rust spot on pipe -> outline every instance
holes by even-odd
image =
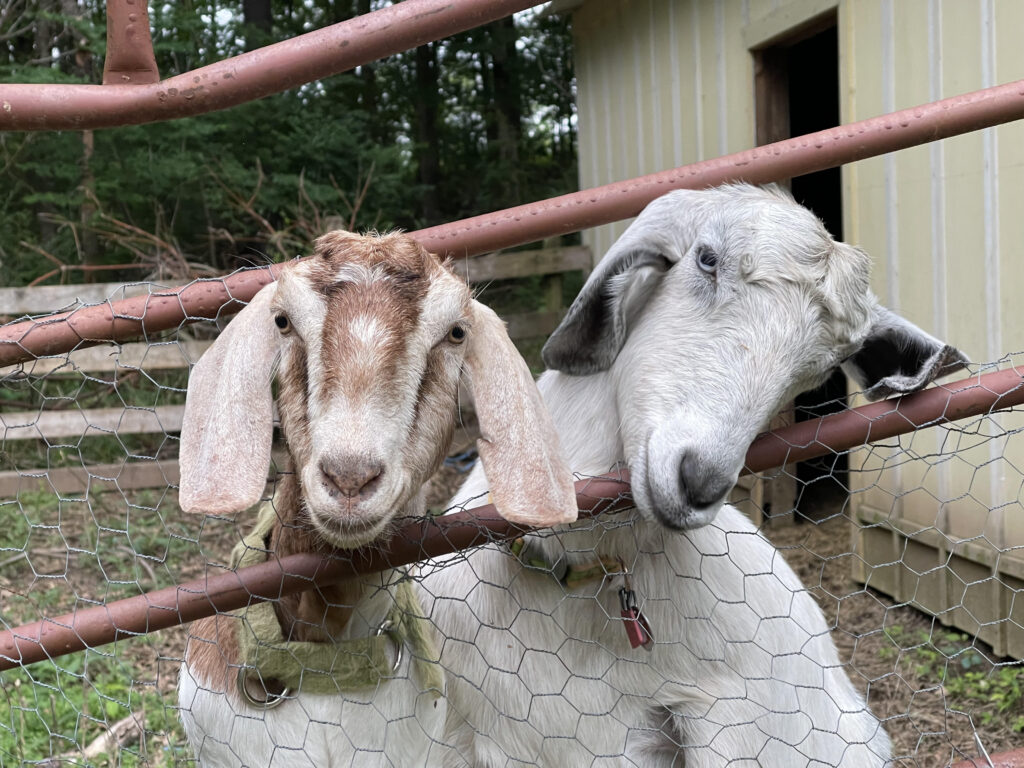
[[[999,754],[991,755],[991,768],[1024,768],[1024,749],[1019,749]],[[983,758],[979,758],[959,762],[951,766],[951,768],[989,768],[989,763]]]

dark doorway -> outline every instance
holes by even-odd
[[[837,26],[834,14],[816,19],[783,42],[755,52],[757,115],[757,141],[762,144],[833,127],[839,124],[839,67]],[[847,494],[848,456],[841,453],[797,464],[796,508],[803,516],[818,517],[819,509],[834,508],[837,495]],[[835,168],[790,179],[788,184],[796,200],[814,211],[836,239],[843,239],[841,170]],[[799,395],[794,404],[794,419],[800,421],[844,410],[847,405],[845,376],[838,369],[821,388]]]

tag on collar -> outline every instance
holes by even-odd
[[[621,610],[621,615],[626,633],[632,648],[642,647],[649,652],[653,649],[654,637],[649,624],[646,618],[639,609],[634,591],[631,588],[628,572],[624,572],[624,584],[619,591]]]

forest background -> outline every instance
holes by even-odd
[[[163,123],[84,132],[0,132],[0,283],[10,285],[63,282],[156,280],[166,283],[303,254],[315,236],[337,226],[355,230],[416,229],[576,189],[575,111],[570,32],[565,18],[530,11],[288,92],[220,112]],[[382,0],[188,0],[150,3],[153,43],[162,79],[391,4]],[[99,0],[0,0],[0,82],[100,83],[105,49],[105,4]]]

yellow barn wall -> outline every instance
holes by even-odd
[[[882,300],[922,327],[960,347],[976,362],[994,361],[1024,349],[1024,315],[1014,311],[1014,288],[1024,276],[1024,125],[1018,122],[847,166],[844,170],[845,226],[848,237],[875,257],[873,286]],[[879,523],[932,542],[931,554],[906,558],[906,539],[896,536],[888,553],[869,552],[866,541],[879,542],[877,535],[858,541],[869,564],[903,559],[908,566],[895,573],[878,572],[875,586],[935,610],[944,620],[980,634],[1001,650],[1019,655],[1023,646],[1013,623],[996,621],[1008,597],[997,580],[985,578],[996,571],[1019,577],[1024,573],[1024,556],[1011,548],[1024,546],[1023,499],[1024,439],[1005,432],[1024,426],[1024,415],[999,415],[971,425],[969,430],[937,428],[859,451],[852,458],[853,510],[863,523]],[[843,3],[840,12],[840,55],[844,62],[842,120],[848,122],[1024,77],[1024,49],[1015,38],[1024,25],[1024,6],[1016,0],[874,0]],[[968,561],[979,565],[958,575],[944,564]],[[861,575],[870,582],[877,575],[864,568]]]

